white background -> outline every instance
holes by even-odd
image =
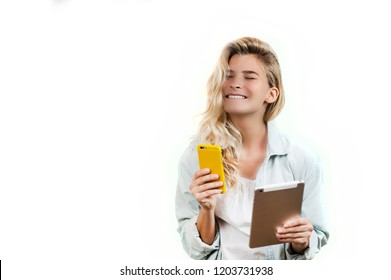
[[[345,268],[344,273],[348,276],[376,273],[386,269],[380,266],[388,256],[389,216],[389,165],[390,151],[389,120],[391,43],[387,26],[391,24],[385,3],[378,1],[219,1],[87,0],[2,0],[0,6],[0,253],[3,279],[112,279],[119,276],[119,269],[126,265],[183,261],[188,259],[180,244],[174,208],[178,160],[196,129],[206,101],[205,85],[221,50],[228,41],[244,36],[256,36],[270,43],[279,56],[287,100],[286,107],[277,121],[280,128],[301,138],[317,150],[324,164],[331,235],[330,242],[315,259],[324,263],[322,272],[312,272],[325,277],[333,277],[334,268]]]

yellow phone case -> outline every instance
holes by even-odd
[[[198,156],[200,169],[208,168],[211,170],[211,174],[218,174],[219,178],[214,181],[222,181],[223,185],[219,188],[222,190],[222,194],[226,192],[226,186],[224,174],[224,169],[223,165],[222,152],[221,147],[216,145],[204,144],[198,144]]]

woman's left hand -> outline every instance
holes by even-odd
[[[278,228],[277,229],[276,237],[277,237],[279,241],[287,243],[291,243],[292,248],[296,253],[301,254],[303,253],[305,249],[309,247],[309,241],[311,234],[314,229],[313,225],[311,223],[308,219],[300,217],[295,217],[285,222],[283,226]]]

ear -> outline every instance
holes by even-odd
[[[277,99],[279,95],[279,91],[278,88],[274,87],[270,88],[266,97],[266,103],[274,103]]]

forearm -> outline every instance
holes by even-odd
[[[214,241],[216,233],[216,228],[214,210],[210,209],[207,210],[203,208],[201,208],[198,216],[196,225],[202,241],[207,244],[211,245]]]

